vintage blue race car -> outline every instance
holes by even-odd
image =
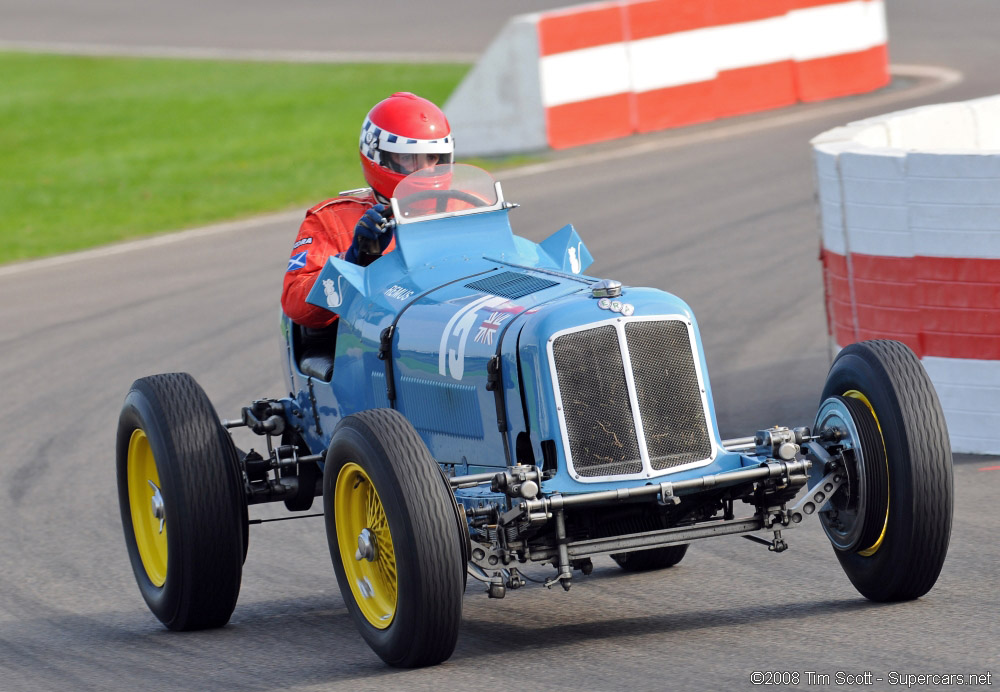
[[[306,511],[321,494],[331,556],[343,597],[364,638],[389,665],[407,667],[439,663],[450,656],[456,644],[466,581],[471,576],[495,599],[525,584],[524,564],[550,564],[555,570],[545,583],[569,589],[576,571],[589,574],[594,556],[609,555],[625,570],[661,569],[678,563],[693,540],[741,534],[782,552],[787,530],[816,513],[847,575],[863,595],[878,602],[918,598],[935,583],[948,549],[953,502],[951,455],[944,419],[934,389],[915,355],[899,342],[869,341],[845,347],[832,365],[812,429],[775,427],[735,441],[720,439],[698,326],[688,305],[668,292],[585,276],[592,255],[571,225],[538,244],[513,234],[499,183],[477,167],[457,165],[418,171],[400,184],[391,203],[396,249],[365,267],[330,258],[308,299],[340,316],[333,329],[309,330],[282,319],[288,397],[253,401],[237,420],[220,421],[202,389],[185,373],[137,379],[121,411],[117,442],[119,497],[126,541],[139,589],[153,613],[170,629],[185,630],[223,626],[236,605],[248,541],[248,505],[282,500],[292,512]],[[266,439],[266,452],[238,450],[228,429],[243,426]]]

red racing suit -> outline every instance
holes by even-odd
[[[339,317],[325,309],[308,303],[306,299],[321,271],[330,256],[343,256],[351,246],[355,227],[361,216],[377,202],[371,190],[365,190],[357,193],[347,194],[318,204],[307,211],[293,246],[283,283],[281,302],[284,313],[295,322],[305,327],[320,328],[333,324]],[[394,238],[386,251],[394,249]]]

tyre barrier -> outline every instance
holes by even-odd
[[[863,339],[890,338],[905,342],[919,355],[939,394],[955,452],[1000,454],[1000,127],[1000,95],[971,101],[922,107],[859,121],[823,133],[812,140],[821,227],[821,247],[828,328],[834,350]]]
[[[885,17],[883,0],[700,0],[626,0],[581,5],[512,17],[443,107],[465,155],[493,155],[550,148],[560,149],[645,132],[874,90],[889,83]]]

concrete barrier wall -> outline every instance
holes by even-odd
[[[821,220],[822,250],[828,324],[834,347],[869,338],[893,338],[907,343],[922,360],[941,397],[955,452],[1000,453],[1000,100],[999,96],[959,103],[928,106],[861,121],[823,133],[812,140]]]
[[[444,107],[462,155],[494,155],[547,147],[565,148],[628,135],[872,90],[889,82],[883,0],[626,0],[573,6],[561,10],[513,17]]]

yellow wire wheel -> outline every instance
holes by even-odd
[[[150,581],[155,587],[162,587],[166,580],[168,549],[164,504],[160,488],[160,480],[154,456],[148,438],[142,429],[135,429],[129,441],[127,462],[128,494],[133,529],[141,562]]]
[[[341,561],[355,601],[368,623],[379,630],[391,626],[396,610],[398,587],[396,561],[390,529],[381,499],[367,472],[355,462],[348,462],[340,470],[336,479],[334,509],[337,538]]]
[[[345,416],[334,429],[323,470],[323,503],[328,544],[338,585],[349,613],[363,638],[382,660],[395,667],[410,668],[437,664],[452,655],[460,627],[466,565],[462,540],[469,541],[466,521],[459,526],[454,496],[439,467],[414,427],[400,412],[392,409],[372,409]]]

